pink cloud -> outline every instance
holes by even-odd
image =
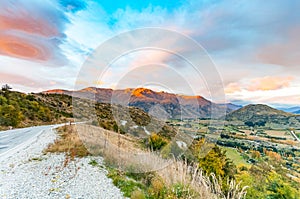
[[[34,87],[38,84],[40,84],[41,83],[34,80],[20,75],[5,73],[0,73],[0,83],[3,84],[7,84],[5,83],[12,84],[17,84],[26,86],[30,87]]]
[[[295,78],[291,76],[282,77],[280,76],[266,76],[264,77],[263,77],[251,79],[245,82],[232,82],[228,84],[225,88],[225,93],[230,94],[242,91],[242,90],[253,91],[263,91],[278,90],[284,88],[289,87],[291,83]]]
[[[64,24],[66,19],[62,13],[55,7],[57,6],[49,1],[31,1],[29,4],[26,0],[11,1],[13,0],[0,1],[0,55],[8,56],[36,61],[52,61],[57,63],[57,61],[61,62],[64,58],[60,50],[59,45],[63,37]]]
[[[64,83],[59,81],[55,81],[47,79],[37,79],[22,75],[8,73],[4,72],[0,72],[0,85],[7,84],[12,85],[13,88],[19,88],[20,86],[23,88],[33,88],[43,90],[42,88],[52,88],[58,84],[63,85]]]
[[[229,83],[225,88],[225,93],[229,94],[230,93],[234,93],[240,91],[241,91],[241,87],[240,84],[239,84],[235,82],[233,83]]]
[[[266,77],[252,79],[250,82],[250,83],[246,88],[247,90],[252,91],[262,90],[263,91],[272,90],[276,90],[290,86],[291,81],[295,78],[290,76],[286,77],[270,76],[264,76]]]
[[[6,12],[1,12],[0,19],[0,31],[11,30],[11,29],[15,30],[19,30],[27,33],[41,35],[47,37],[53,36],[57,36],[59,33],[57,27],[53,26],[53,24],[49,24],[49,22],[40,17],[38,18],[31,14],[33,14],[34,13],[29,13],[29,10],[23,9],[22,9],[17,12],[16,10],[10,9],[8,8]]]
[[[27,36],[23,34],[19,35],[11,33],[0,32],[0,54],[13,57],[19,58],[23,58],[33,60],[37,60],[44,61],[49,60],[52,56],[52,49],[53,45],[50,43],[43,40],[36,39],[36,37],[32,38]]]
[[[137,54],[134,59],[129,65],[132,66],[141,66],[156,63],[163,63],[167,61],[172,55],[169,53],[165,51],[158,49],[156,50],[144,50]]]

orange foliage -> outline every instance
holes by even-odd
[[[266,150],[265,154],[271,158],[277,161],[280,161],[281,159],[281,155],[275,152]]]

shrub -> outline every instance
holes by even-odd
[[[167,145],[168,141],[166,139],[159,135],[155,133],[151,134],[151,135],[148,140],[149,144],[149,147],[153,150],[160,150],[163,146]]]
[[[131,197],[131,199],[146,199],[146,197],[144,193],[140,190],[134,190],[136,191],[132,192]]]

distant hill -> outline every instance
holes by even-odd
[[[152,114],[157,115],[156,109],[166,110],[164,114],[169,118],[207,118],[211,117],[212,109],[216,115],[221,116],[224,112],[229,113],[239,108],[239,106],[232,104],[217,104],[210,101],[201,96],[192,96],[180,95],[164,92],[157,92],[150,89],[144,88],[117,90],[107,89],[101,88],[89,87],[84,89],[76,91],[57,90],[51,90],[42,92],[48,94],[53,93],[70,95],[81,98],[92,99],[102,103],[111,103],[113,98],[113,103],[124,103],[128,98],[129,100],[126,105],[132,106],[140,108],[145,111]]]
[[[300,114],[300,107],[298,106],[294,106],[296,107],[284,108],[277,108],[280,110],[291,113]]]
[[[260,104],[251,104],[244,107],[230,113],[226,116],[226,120],[231,121],[237,121],[250,122],[254,124],[273,124],[285,126],[289,126],[290,125],[294,127],[299,126],[300,122],[300,117],[293,114],[278,110],[266,105]]]
[[[296,111],[292,112],[295,114],[300,114],[300,110]]]
[[[232,112],[239,109],[243,107],[243,106],[230,103],[225,103],[227,104],[220,104],[218,105],[226,106],[230,113],[231,112]]]

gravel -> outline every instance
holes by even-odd
[[[73,161],[69,161],[64,154],[43,154],[42,151],[47,145],[55,140],[56,136],[55,130],[48,130],[42,134],[29,146],[13,154],[0,162],[0,198],[28,198],[32,199],[37,198],[49,198],[53,199],[58,198],[94,198],[92,199],[101,198],[107,198],[111,199],[116,198],[124,198],[118,188],[113,185],[111,180],[106,176],[107,172],[103,164],[103,159],[100,157],[91,157],[77,158]],[[95,166],[89,164],[93,160],[99,163]]]

